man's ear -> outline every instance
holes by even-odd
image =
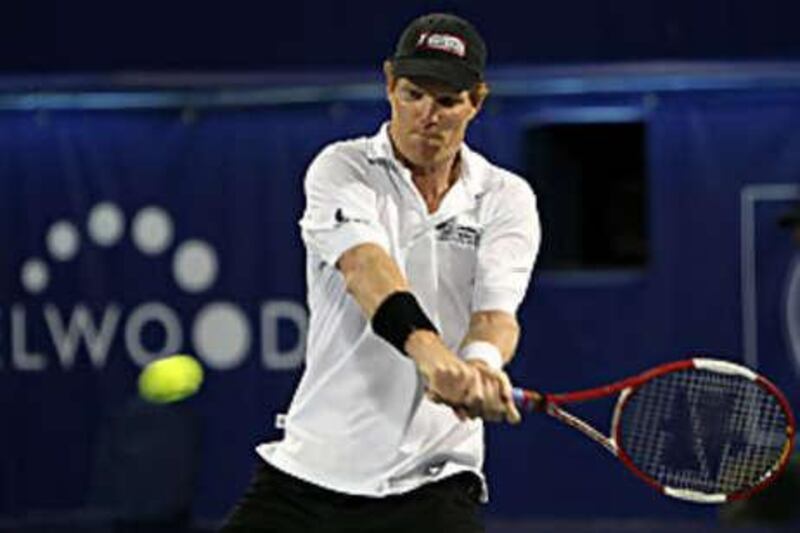
[[[490,92],[489,86],[484,82],[479,82],[471,91],[470,89],[469,97],[476,109],[475,114],[477,114],[481,109],[483,104],[488,96]]]
[[[386,86],[386,92],[388,96],[394,88],[396,84],[396,79],[394,75],[392,62],[388,59],[383,62],[383,70],[385,78]]]

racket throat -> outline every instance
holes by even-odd
[[[547,404],[545,407],[545,412],[550,415],[582,433],[602,446],[610,453],[615,456],[618,456],[619,449],[615,440],[606,436],[586,422],[553,404]]]

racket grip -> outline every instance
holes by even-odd
[[[543,400],[543,396],[521,388],[516,387],[512,389],[512,397],[515,404],[521,411],[530,412],[536,411],[542,409]]]

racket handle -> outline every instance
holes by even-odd
[[[516,387],[512,389],[512,396],[515,404],[521,411],[530,412],[541,410],[544,403],[544,396],[522,388]]]

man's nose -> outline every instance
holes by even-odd
[[[437,103],[434,98],[427,96],[423,100],[422,104],[423,110],[423,117],[429,122],[438,122],[441,108]]]

